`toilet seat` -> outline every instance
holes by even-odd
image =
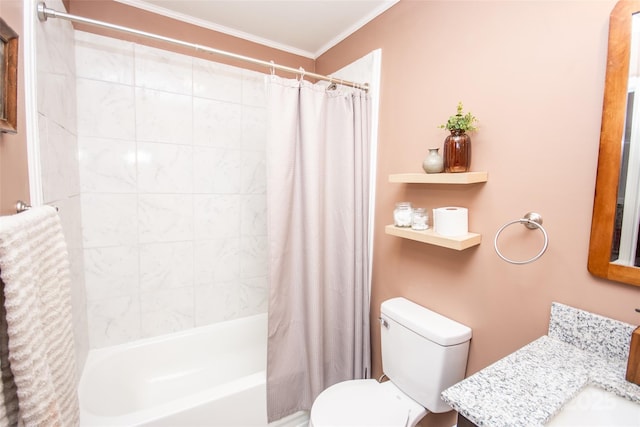
[[[426,409],[400,391],[391,381],[380,383],[373,379],[353,380],[341,382],[326,389],[317,397],[312,407],[310,415],[310,426],[317,427],[354,426],[413,426],[427,414]]]

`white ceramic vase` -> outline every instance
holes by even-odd
[[[440,173],[444,171],[444,162],[442,157],[439,152],[439,148],[430,148],[428,153],[423,162],[423,168],[426,173]]]

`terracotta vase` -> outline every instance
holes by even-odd
[[[471,139],[463,130],[451,130],[451,134],[447,136],[444,142],[444,151],[443,155],[444,159],[444,171],[448,173],[453,173],[466,172],[470,170],[471,154]]]

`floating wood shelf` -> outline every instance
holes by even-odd
[[[396,227],[393,225],[386,225],[385,230],[386,234],[392,235],[403,238],[434,245],[448,248],[460,251],[480,244],[482,235],[474,233],[467,233],[466,235],[454,237],[443,236],[430,229],[422,231],[414,230],[407,228]],[[475,172],[453,173],[440,173],[436,174],[418,173],[409,173],[393,174],[389,175],[389,182],[393,183],[422,184],[470,184],[488,182],[488,174],[485,170]]]
[[[488,173],[485,171],[479,171],[477,172],[451,173],[439,173],[435,174],[419,173],[409,173],[393,174],[389,175],[389,182],[394,183],[410,183],[433,184],[469,184],[485,182],[488,180]]]
[[[420,242],[448,248],[460,251],[480,244],[482,235],[474,233],[467,233],[466,235],[453,237],[443,236],[435,232],[431,229],[420,231],[407,228],[397,227],[393,225],[386,225],[385,230],[386,234],[395,236]]]

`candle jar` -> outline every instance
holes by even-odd
[[[394,216],[394,225],[397,227],[411,227],[412,219],[412,207],[410,202],[400,202],[396,203],[393,216]]]
[[[429,220],[429,216],[425,208],[413,208],[411,227],[414,230],[425,230],[429,228],[428,222]]]

